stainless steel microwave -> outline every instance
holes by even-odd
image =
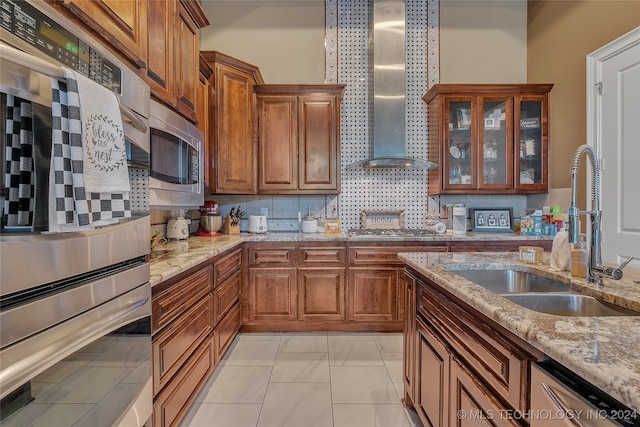
[[[150,170],[149,175],[150,207],[163,209],[190,208],[196,208],[204,204],[203,161],[203,135],[197,128],[186,119],[160,103],[151,100],[149,125],[150,129]]]

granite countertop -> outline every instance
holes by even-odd
[[[572,278],[569,272],[553,272],[548,265],[549,253],[545,252],[544,263],[540,265],[525,264],[520,262],[518,253],[454,253],[428,252],[424,253],[400,253],[399,258],[414,269],[540,350],[634,410],[640,411],[640,316],[571,317],[550,315],[526,309],[456,274],[454,270],[491,269],[502,269],[509,268],[531,271],[544,276],[558,279],[570,285],[572,289],[640,312],[640,286],[627,278],[617,281],[606,279],[604,285],[599,287],[580,279]]]
[[[242,233],[233,235],[224,234],[216,237],[205,237],[193,236],[188,239],[179,241],[174,240],[160,243],[150,252],[151,286],[155,285],[244,242],[298,242],[363,241],[405,242],[410,241],[426,242],[433,241],[467,241],[490,240],[494,241],[507,240],[550,240],[550,236],[523,236],[513,233],[469,233],[463,236],[454,236],[450,234],[417,237],[387,236],[349,236],[344,232],[338,236],[327,236],[323,233],[308,233],[271,231],[263,234]]]

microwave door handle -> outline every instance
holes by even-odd
[[[562,400],[553,390],[548,384],[542,382],[541,386],[547,394],[553,403],[565,416],[572,413],[565,403]],[[584,427],[576,418],[571,416],[567,416],[566,419],[572,423],[576,427]]]
[[[0,57],[17,65],[24,67],[53,78],[64,79],[64,72],[62,68],[44,60],[30,55],[18,49],[12,47],[0,42]],[[147,127],[144,122],[140,119],[134,111],[120,103],[119,107],[122,115],[131,122],[134,127],[144,133],[147,133]]]

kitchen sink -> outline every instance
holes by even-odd
[[[593,297],[585,295],[573,293],[545,293],[529,292],[531,293],[511,294],[506,294],[500,295],[504,298],[528,309],[548,314],[563,316],[638,316],[640,313],[611,304],[603,302]]]
[[[456,274],[465,278],[525,308],[543,313],[561,316],[639,316],[640,312],[629,310],[613,304],[603,302],[593,297],[572,291],[569,284],[529,272],[506,269],[507,270],[493,270],[471,269],[469,270],[451,270]]]
[[[564,283],[529,272],[512,270],[456,270],[455,273],[491,291],[499,294],[510,293],[545,292],[567,292],[571,290],[569,285]]]

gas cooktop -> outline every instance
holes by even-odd
[[[347,232],[349,236],[379,236],[402,237],[410,237],[431,236],[436,234],[433,230],[425,229],[406,229],[351,229]]]

